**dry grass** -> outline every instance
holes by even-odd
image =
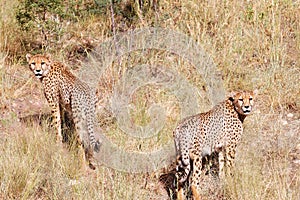
[[[222,73],[226,91],[258,88],[260,92],[255,113],[246,119],[244,136],[238,150],[237,165],[234,177],[228,178],[221,189],[217,190],[221,195],[215,193],[207,194],[209,199],[217,198],[246,200],[259,199],[290,199],[295,200],[300,198],[300,139],[300,78],[300,1],[262,1],[258,2],[246,1],[176,1],[160,0],[159,9],[146,12],[140,10],[136,18],[128,20],[116,13],[114,26],[116,31],[126,31],[131,29],[147,27],[163,27],[181,32],[195,39],[212,57],[218,68]],[[94,171],[83,170],[75,148],[67,146],[61,147],[54,142],[54,135],[48,128],[48,120],[40,117],[49,110],[42,93],[41,87],[24,65],[24,56],[27,51],[38,51],[35,45],[39,42],[27,32],[22,32],[17,25],[12,11],[19,2],[1,0],[0,37],[0,144],[1,148],[0,165],[0,199],[168,199],[167,193],[159,182],[160,171],[148,174],[132,174],[118,171],[102,166]],[[195,67],[182,58],[166,51],[154,50],[132,52],[129,59],[125,55],[108,67],[99,79],[99,90],[102,96],[99,122],[106,136],[116,144],[129,151],[146,151],[158,148],[172,140],[172,130],[180,118],[180,104],[175,97],[162,87],[149,85],[136,91],[133,97],[131,114],[134,123],[141,125],[149,123],[151,116],[146,110],[155,102],[165,108],[167,115],[166,125],[158,135],[147,140],[133,139],[118,128],[115,117],[110,108],[110,100],[115,86],[127,70],[138,64],[146,64],[162,66],[176,70],[201,92],[196,95],[200,111],[210,108],[206,102],[203,77],[195,73]],[[47,49],[53,56],[66,63],[74,70],[78,68],[88,52],[113,34],[110,9],[100,16],[93,15],[78,22],[66,25],[64,33],[55,44]],[[20,117],[34,115],[41,119],[41,124],[35,122],[20,122]]]

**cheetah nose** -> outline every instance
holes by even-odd
[[[248,109],[250,107],[248,106],[244,106],[244,108]]]
[[[34,70],[38,73],[39,73],[43,70]]]

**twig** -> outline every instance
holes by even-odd
[[[119,47],[117,43],[116,32],[116,28],[114,16],[113,4],[113,0],[111,0],[110,8],[111,16],[112,27],[113,35],[114,42],[116,51],[116,55],[117,57],[119,66],[121,66],[121,62],[120,53]],[[121,74],[121,69],[123,68],[120,68],[118,72],[118,76],[122,75]]]

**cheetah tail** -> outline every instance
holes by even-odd
[[[94,151],[98,153],[100,151],[101,143],[98,139],[94,144],[93,147]]]

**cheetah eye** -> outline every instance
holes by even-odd
[[[252,99],[254,98],[249,98],[250,101],[254,100]]]
[[[243,102],[243,99],[241,98],[240,97],[239,101]]]
[[[44,65],[45,63],[46,62],[41,62],[41,65]]]
[[[31,65],[35,65],[37,63],[33,62],[32,61]]]

